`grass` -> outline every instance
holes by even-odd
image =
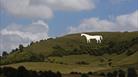
[[[76,64],[78,62],[82,62],[83,61],[88,63],[91,64],[94,62],[95,65],[96,61],[97,63],[99,59],[100,58],[89,55],[84,55],[86,54],[82,55],[73,55],[60,57],[49,57],[49,59],[53,61],[54,59],[54,61],[59,63],[62,62],[66,64]]]
[[[5,59],[2,59],[0,64],[6,64],[18,62],[31,60],[30,59],[30,57],[33,53],[33,57],[35,54],[36,56],[40,56],[40,55],[46,58],[50,56],[48,55],[52,55],[54,50],[55,50],[54,47],[58,45],[59,46],[65,50],[65,53],[69,53],[67,54],[74,52],[74,49],[76,49],[81,52],[76,52],[78,53],[82,53],[84,52],[79,50],[81,49],[80,46],[82,45],[87,46],[83,48],[88,48],[87,47],[91,49],[98,48],[100,49],[100,47],[104,47],[108,46],[108,42],[112,41],[112,42],[116,43],[122,41],[131,40],[136,37],[138,36],[138,32],[90,32],[86,34],[95,35],[99,34],[102,35],[104,39],[102,40],[102,44],[96,44],[96,41],[95,40],[91,40],[91,44],[89,46],[86,42],[86,41],[85,37],[81,37],[80,34],[81,33],[76,34],[72,34],[60,37],[55,38],[57,39],[42,40],[38,42],[36,42],[23,48],[23,52],[20,52],[18,49],[17,51],[13,53],[8,55]],[[99,59],[101,57],[95,58],[88,55],[87,54],[88,57],[85,57],[86,55],[80,55],[84,57],[81,58],[77,58],[77,56],[65,57],[65,58],[67,62],[70,58],[73,60],[75,60],[71,58],[73,58],[84,60],[85,59],[87,60],[88,59],[89,63],[91,63],[95,60]],[[137,44],[132,48],[128,48],[131,49],[136,49],[138,45]],[[54,57],[56,58],[59,60],[65,59],[56,57]],[[93,58],[89,60],[88,58],[90,57],[91,58]],[[110,57],[115,56],[117,55],[113,55]],[[125,57],[124,55],[122,58]],[[114,60],[118,61],[117,59]],[[122,56],[121,54],[120,58]],[[73,62],[72,60],[71,62],[69,63]],[[87,51],[86,49],[84,50]],[[118,55],[117,57],[119,57]],[[106,58],[106,55],[105,56]]]
[[[16,68],[18,68],[20,66],[24,66],[28,69],[30,70],[43,71],[50,70],[55,71],[53,72],[59,71],[66,74],[67,73],[69,73],[73,71],[78,72],[83,72],[85,73],[91,71],[93,72],[102,71],[112,70],[121,68],[125,69],[130,66],[133,66],[133,64],[138,65],[138,59],[137,61],[138,56],[138,52],[136,52],[136,53],[130,56],[126,56],[125,54],[117,55],[116,54],[108,55],[107,54],[103,56],[104,57],[106,57],[108,59],[112,59],[112,63],[113,63],[112,65],[116,67],[109,67],[108,65],[108,61],[105,61],[101,62],[102,56],[101,58],[100,56],[96,57],[98,56],[84,55],[86,54],[82,55],[74,55],[59,57],[49,57],[49,58],[51,62],[47,61],[49,62],[26,62],[13,64],[7,65],[3,65],[6,66],[10,66]],[[88,63],[90,64],[78,64],[75,62],[82,62],[80,61],[84,61]],[[136,68],[137,69],[138,71],[138,68]]]
[[[69,73],[73,71],[82,72],[97,71],[107,69],[107,66],[106,68],[104,67],[94,67],[87,65],[79,65],[75,64],[69,65],[61,64],[53,63],[39,62],[23,62],[25,63],[20,63],[8,65],[4,65],[7,66],[8,66],[16,68],[20,66],[24,66],[28,69],[30,70],[43,71],[50,70],[55,71],[53,72],[59,71],[63,73]]]

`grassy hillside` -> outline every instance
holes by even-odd
[[[55,71],[59,71],[63,73],[69,73],[73,71],[78,72],[83,72],[85,73],[90,71],[92,72],[105,71],[103,72],[108,71],[112,71],[118,69],[125,69],[125,70],[129,67],[135,67],[137,71],[138,70],[137,65],[138,67],[138,60],[135,58],[138,58],[138,52],[136,52],[136,53],[130,56],[125,56],[127,55],[123,54],[118,55],[114,54],[110,55],[106,54],[102,57],[105,57],[109,59],[112,59],[112,66],[114,67],[110,67],[108,64],[108,61],[101,61],[102,58],[99,55],[99,57],[87,55],[73,55],[61,57],[50,57],[48,58],[52,61],[50,62],[25,62],[13,64],[7,65],[4,66],[10,66],[16,68],[18,68],[20,66],[25,66],[27,69],[32,70],[42,71],[51,70],[57,72]],[[84,62],[86,63],[79,64],[79,62]]]
[[[91,43],[87,44],[86,41],[85,37],[81,37],[80,34],[81,33],[76,34],[72,34],[61,37],[53,38],[51,38],[47,40],[42,40],[38,42],[32,43],[26,47],[23,48],[21,52],[20,49],[17,50],[3,58],[2,57],[1,64],[5,64],[21,62],[32,61],[45,61],[49,60],[48,58],[52,56],[58,56],[63,57],[61,56],[75,55],[79,55],[83,54],[99,56],[100,54],[100,56],[109,53],[107,54],[112,54],[114,53],[119,54],[123,54],[123,52],[126,52],[126,54],[130,54],[130,55],[138,51],[138,32],[92,32],[86,34],[95,35],[102,35],[104,39],[103,39],[101,44],[97,44],[95,40],[91,40]],[[125,60],[124,61],[125,63]]]

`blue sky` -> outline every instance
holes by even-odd
[[[138,8],[138,0],[128,0],[127,2],[127,0],[121,3],[116,3],[114,4],[112,3],[108,0],[100,0],[99,3],[98,2],[96,6],[98,6],[93,10],[84,11],[74,12],[64,12],[62,11],[56,12],[54,18],[51,20],[50,20],[49,24],[51,27],[50,35],[57,35],[63,32],[66,32],[67,31],[67,27],[70,26],[77,26],[81,21],[81,20],[93,17],[98,17],[102,19],[109,19],[110,21],[110,16],[111,16],[115,17],[119,15],[126,14],[136,11]]]
[[[35,41],[46,38],[51,37],[59,36],[70,33],[84,32],[91,31],[89,32],[98,31],[137,31],[138,29],[137,19],[138,17],[138,0],[71,0],[69,1],[59,0],[59,2],[56,0],[39,0],[41,1],[33,0],[21,0],[23,1],[17,0],[0,0],[1,5],[0,12],[0,28],[1,34],[0,32],[1,40],[1,45],[0,50],[3,51],[4,49],[9,51],[10,49],[15,48],[21,43],[25,45],[27,45],[30,41]],[[41,29],[42,29],[43,26],[45,30],[41,32],[36,28]],[[6,44],[11,45],[15,45],[8,48],[6,48]],[[13,36],[15,40],[10,40]],[[44,35],[46,36],[39,36],[41,35],[45,34]],[[34,26],[32,25],[38,25],[36,26],[32,27]],[[17,39],[19,40],[17,42],[16,39]],[[126,18],[131,17],[128,19]],[[35,39],[32,40],[34,37]],[[32,36],[32,38],[31,37],[28,36]],[[16,36],[17,38],[14,37]],[[42,38],[37,38],[40,37]],[[7,40],[4,39],[6,38]],[[8,39],[8,43],[7,42]]]

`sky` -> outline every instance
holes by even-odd
[[[46,39],[50,37],[56,37],[68,34],[86,32],[90,32],[119,31],[138,31],[138,0],[0,0],[0,52],[6,51],[10,52],[13,49],[17,48],[19,44],[24,44],[22,45],[27,46],[30,42],[34,41],[38,41],[42,39]]]

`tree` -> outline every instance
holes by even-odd
[[[93,75],[93,72],[89,71],[88,74],[89,75]]]
[[[5,77],[16,77],[16,69],[11,67],[4,67],[0,70],[1,72],[4,76]]]
[[[115,70],[114,72],[113,70],[113,76],[116,77],[117,77],[118,73],[119,72]]]
[[[128,68],[128,70],[127,77],[137,77],[137,73],[135,69],[133,68]]]
[[[2,57],[6,57],[8,54],[5,50],[4,52],[3,50]]]
[[[105,73],[102,72],[98,75],[105,77],[106,76]]]
[[[30,46],[34,44],[33,40],[30,44]]]
[[[113,74],[110,72],[108,72],[107,75],[107,77],[113,77]]]
[[[46,40],[53,40],[55,38],[49,38]]]
[[[82,74],[81,77],[90,77],[86,74]]]
[[[0,58],[0,62],[2,58],[2,57],[1,55]]]
[[[17,47],[16,49],[11,49],[13,50],[9,53],[11,54],[19,50],[18,49]]]
[[[58,70],[57,75],[57,77],[62,77],[62,75]]]
[[[119,70],[119,76],[117,77],[125,77],[125,71],[121,70]]]
[[[21,52],[22,52],[24,47],[21,43],[19,46],[20,53]]]
[[[67,55],[66,50],[60,46],[59,45],[55,45],[54,47],[53,45],[53,50],[54,48],[52,55],[53,56],[58,56],[62,57],[63,55]]]
[[[23,66],[19,66],[17,70],[17,77],[29,77],[29,71]]]

